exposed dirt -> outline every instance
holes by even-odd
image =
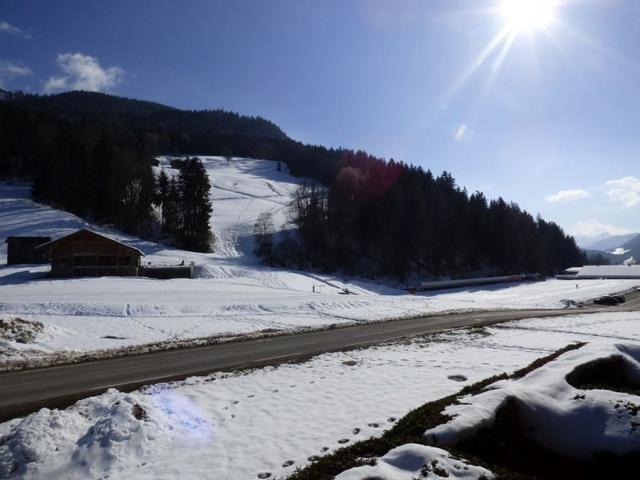
[[[33,343],[37,335],[43,332],[44,328],[42,323],[35,321],[24,320],[19,318],[11,318],[9,319],[0,319],[0,339],[11,341],[24,344]]]

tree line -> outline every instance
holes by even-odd
[[[295,193],[291,206],[291,220],[299,235],[288,235],[278,244],[264,234],[258,237],[258,252],[272,262],[304,268],[309,266],[327,271],[342,270],[350,274],[370,276],[392,276],[405,281],[415,278],[530,273],[552,274],[570,266],[581,265],[585,259],[573,238],[565,234],[557,224],[533,217],[514,203],[508,203],[501,198],[489,201],[480,191],[470,194],[463,188],[458,187],[452,175],[447,172],[435,177],[430,171],[392,161],[386,162],[362,152],[348,152],[341,157],[341,169],[328,187],[315,183],[304,183]],[[259,231],[264,232],[268,230],[257,225]]]

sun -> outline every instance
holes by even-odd
[[[552,0],[503,0],[499,10],[509,29],[515,32],[525,30],[543,29],[549,25],[554,19],[555,2]]]

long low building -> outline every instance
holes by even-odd
[[[587,265],[582,267],[576,267],[570,268],[562,272],[557,278],[570,280],[575,279],[640,279],[640,265]]]

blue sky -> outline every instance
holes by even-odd
[[[435,172],[451,171],[461,186],[518,202],[523,208],[560,223],[569,232],[580,235],[640,231],[640,2],[633,0],[558,0],[543,25],[516,25],[502,10],[504,0],[291,0],[93,1],[54,1],[4,0],[0,5],[0,83],[3,87],[40,93],[82,88],[157,101],[186,109],[221,108],[270,118],[292,137],[309,143],[365,149],[373,154],[423,166]],[[499,33],[507,31],[483,57],[482,53]]]

